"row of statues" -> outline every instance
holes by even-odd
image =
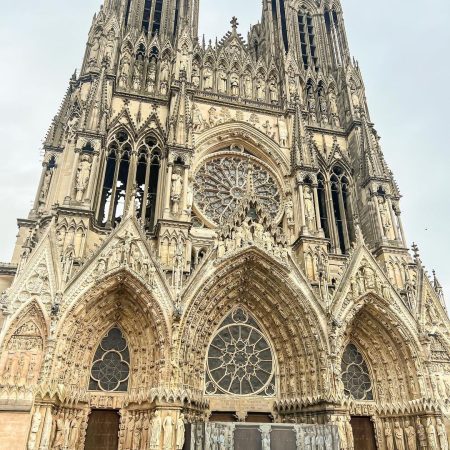
[[[449,445],[446,430],[441,418],[437,418],[435,427],[432,417],[426,419],[425,426],[419,417],[416,421],[416,426],[410,421],[406,420],[403,428],[397,419],[392,426],[389,420],[384,423],[384,434],[387,450],[415,450],[419,447],[420,449],[439,450],[449,450]]]

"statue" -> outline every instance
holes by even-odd
[[[288,80],[289,92],[291,100],[293,100],[297,94],[297,85],[295,77],[295,74],[292,68],[290,68],[289,71],[289,76]]]
[[[123,88],[127,86],[128,82],[129,75],[130,69],[130,61],[127,55],[125,55],[122,59],[120,65],[119,86]]]
[[[244,94],[245,98],[251,99],[253,95],[252,90],[252,81],[251,77],[248,73],[245,75],[244,82]]]
[[[223,93],[227,93],[227,89],[228,79],[226,73],[223,68],[221,68],[218,73],[218,92]]]
[[[56,419],[55,430],[55,436],[53,440],[52,447],[53,450],[62,450],[64,445],[64,420],[60,417]]]
[[[164,441],[163,446],[164,450],[172,450],[173,446],[173,429],[174,421],[172,417],[173,416],[168,415],[165,419],[163,424],[164,436]]]
[[[178,214],[179,210],[179,204],[181,197],[183,187],[181,171],[181,168],[177,167],[174,172],[172,176],[171,191],[171,199],[173,203],[172,210],[173,214]]]
[[[353,430],[351,424],[349,420],[345,420],[345,425],[347,441],[347,445],[349,450],[353,450],[354,449],[354,445]]]
[[[333,450],[333,436],[331,430],[327,428],[326,430],[325,437],[325,450]]]
[[[389,450],[394,450],[394,443],[392,430],[390,425],[389,422],[386,422],[385,424],[384,431],[386,442],[386,449]]]
[[[181,450],[183,448],[185,441],[185,429],[184,416],[185,415],[181,414],[180,415],[177,422],[176,433],[176,448],[177,450]]]
[[[417,432],[419,440],[419,448],[422,449],[428,449],[427,435],[426,434],[425,428],[420,419],[418,417],[417,422]]]
[[[150,60],[147,71],[147,91],[150,93],[154,93],[155,89],[156,79],[156,60],[153,56]]]
[[[111,28],[107,34],[105,47],[104,58],[105,59],[107,60],[108,64],[111,64],[112,62],[115,44],[115,34],[114,29]]]
[[[74,450],[76,449],[79,442],[80,430],[81,422],[79,417],[78,417],[76,412],[74,412],[72,418],[70,422],[70,433],[69,444],[69,448]]]
[[[100,39],[98,33],[94,38],[91,48],[88,60],[88,63],[89,67],[94,67],[96,66],[98,62],[98,58],[100,47]]]
[[[127,431],[124,448],[124,450],[131,450],[134,448],[133,445],[133,436],[135,424],[135,419],[134,417],[131,413],[128,421],[127,428],[126,426]]]
[[[182,47],[181,51],[180,68],[180,72],[183,71],[187,72],[188,68],[189,57],[189,53],[188,48],[186,44],[185,43]]]
[[[277,82],[276,78],[272,77],[270,80],[269,85],[269,91],[270,99],[271,103],[278,103],[279,98],[278,93],[278,89]]]
[[[357,89],[356,84],[352,81],[351,80],[350,87],[352,104],[354,108],[358,113],[361,106],[361,105]]]
[[[397,450],[405,450],[404,437],[404,435],[403,430],[398,421],[396,421],[394,425],[394,434],[395,442]]]
[[[257,80],[256,85],[256,92],[257,100],[260,101],[265,101],[266,97],[266,84],[261,75]]]
[[[161,65],[160,80],[161,83],[167,83],[169,80],[169,66],[167,61],[163,61]]]
[[[207,67],[204,69],[203,76],[203,86],[204,90],[212,90],[213,86],[213,74],[211,68]]]
[[[306,221],[306,225],[309,230],[312,231],[316,229],[316,222],[314,203],[313,194],[310,186],[305,184],[304,191],[305,216]]]
[[[81,202],[83,198],[83,195],[86,190],[88,186],[90,176],[91,166],[91,158],[87,155],[83,155],[80,163],[77,170],[75,190],[76,190],[76,201]]]
[[[413,425],[408,421],[405,424],[405,431],[407,447],[408,450],[417,450],[417,446],[416,431]]]
[[[288,133],[286,121],[283,116],[278,119],[279,140],[280,146],[285,147],[287,147],[288,143]]]
[[[439,440],[441,450],[449,450],[449,446],[447,434],[445,426],[441,418],[437,418],[437,433]]]
[[[317,120],[316,115],[316,102],[314,94],[312,90],[309,90],[308,95],[308,101],[307,99],[308,106],[308,110],[310,113],[311,118],[314,122]]]
[[[285,206],[285,210],[286,218],[288,225],[295,223],[294,222],[293,200],[287,200]]]
[[[438,450],[438,447],[436,435],[436,429],[431,418],[427,418],[427,431],[429,447],[430,450]]]
[[[141,446],[142,433],[142,429],[143,423],[142,416],[138,415],[137,420],[136,419],[133,435],[133,449],[139,449]]]
[[[142,82],[143,60],[139,57],[136,62],[135,64],[133,78],[133,89],[137,91],[139,91],[140,90],[142,86]]]
[[[197,131],[201,131],[204,126],[204,120],[200,109],[197,104],[194,103],[193,108],[193,130],[199,132]]]
[[[151,424],[151,431],[150,448],[151,450],[155,450],[160,448],[161,434],[162,423],[159,410],[158,412],[157,410]]]
[[[394,240],[395,236],[394,231],[392,225],[391,216],[389,211],[389,207],[387,201],[383,197],[379,197],[378,200],[379,207],[381,219],[384,235],[388,240]]]
[[[40,200],[41,202],[45,202],[47,198],[52,177],[52,171],[51,169],[47,169],[45,173],[40,194]]]
[[[262,450],[270,450],[271,446],[270,441],[270,434],[267,432],[263,434],[262,441]]]
[[[197,63],[195,63],[193,64],[192,75],[192,83],[195,88],[199,88],[200,86],[200,72],[199,67]]]
[[[230,84],[231,88],[231,95],[235,97],[238,97],[239,95],[239,78],[237,74],[235,73],[234,72],[231,76]]]
[[[348,449],[347,436],[347,435],[345,427],[345,422],[344,424],[345,418],[340,416],[337,420],[338,432],[341,449]]]

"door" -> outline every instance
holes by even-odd
[[[354,440],[354,450],[377,450],[376,444],[375,435],[373,424],[369,417],[351,417],[351,424],[353,432]]]
[[[93,410],[90,415],[88,424],[85,447],[85,450],[118,450],[118,439],[120,420],[119,415],[117,411]]]

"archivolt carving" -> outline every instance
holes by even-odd
[[[142,285],[133,276],[114,276],[104,281],[98,290],[92,290],[73,307],[69,311],[60,325],[57,340],[58,344],[54,355],[51,379],[66,386],[87,390],[91,365],[98,343],[108,330],[115,326],[119,326],[127,337],[133,370],[129,382],[129,396],[138,396],[148,391],[150,387],[157,385],[161,382],[167,372],[166,362],[170,332],[164,314],[159,305]]]
[[[278,359],[280,370],[279,378],[280,395],[317,396],[325,385],[320,373],[321,363],[319,353],[327,350],[320,321],[306,300],[299,295],[298,289],[294,290],[286,276],[286,272],[268,261],[258,252],[248,251],[226,262],[202,284],[202,288],[193,294],[193,298],[187,304],[180,329],[180,364],[184,369],[185,382],[194,384],[195,388],[202,388],[204,380],[204,363],[208,344],[213,334],[223,319],[238,305],[243,305],[266,330]]]

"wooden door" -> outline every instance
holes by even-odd
[[[373,424],[369,417],[351,417],[351,424],[353,432],[354,440],[354,450],[377,450],[375,435]]]
[[[119,415],[116,411],[94,410],[90,415],[88,424],[85,447],[85,450],[118,450],[118,437],[120,421]]]

